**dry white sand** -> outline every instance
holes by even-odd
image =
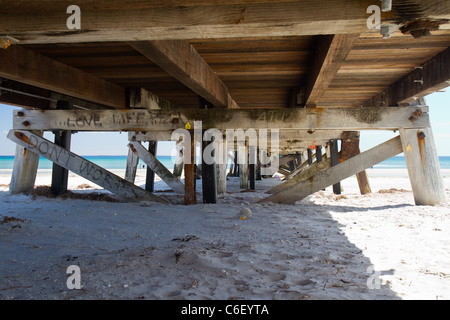
[[[257,180],[257,192],[240,192],[238,178],[228,180],[228,194],[220,199],[217,205],[200,204],[193,206],[156,204],[148,202],[130,204],[82,200],[11,195],[7,191],[10,177],[8,172],[0,172],[0,235],[0,299],[296,299],[450,299],[450,201],[437,206],[415,206],[406,170],[368,170],[373,193],[363,196],[359,194],[355,176],[343,181],[343,195],[333,195],[329,187],[293,205],[255,204],[257,200],[265,196],[264,191],[281,182],[277,179]],[[81,273],[81,290],[68,290],[66,269],[71,265],[79,266]],[[73,175],[69,181],[71,190],[90,182]],[[50,185],[50,172],[40,171],[37,185]],[[157,192],[174,203],[182,203],[182,196],[169,192]],[[446,194],[450,200],[450,172],[443,171]],[[251,215],[242,221],[239,214],[244,207],[251,209]],[[139,170],[137,185],[144,185],[144,172]],[[167,190],[167,186],[159,180],[155,186],[160,190]]]

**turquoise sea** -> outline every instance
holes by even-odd
[[[106,169],[110,170],[121,169],[125,169],[126,167],[127,156],[84,156],[84,158]],[[0,169],[12,169],[14,161],[14,156],[0,156]],[[162,163],[169,169],[173,169],[174,163],[171,156],[157,156],[158,160]],[[45,158],[40,157],[39,164],[39,169],[52,169],[52,162]],[[144,164],[141,160],[138,166],[142,166]]]
[[[115,169],[126,169],[126,164],[127,156],[85,156],[86,159],[106,169],[112,170]],[[406,164],[403,156],[396,156],[373,167],[376,169],[406,169]],[[14,156],[0,156],[0,169],[13,169]],[[158,160],[162,163],[169,169],[173,169],[174,161],[171,156],[157,156]],[[39,169],[52,169],[52,162],[46,159],[41,157],[39,163]],[[450,157],[439,157],[441,169],[450,169]],[[140,161],[139,165],[143,165],[144,163]]]

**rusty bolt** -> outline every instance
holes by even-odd
[[[24,116],[24,112],[20,111],[16,114],[20,117],[23,117]]]
[[[413,122],[417,120],[417,118],[413,116],[410,116],[409,119],[409,121]]]
[[[28,121],[24,121],[23,124],[26,128],[27,127],[30,125],[30,122]]]
[[[419,117],[423,114],[422,110],[418,109],[413,113],[414,116]]]
[[[423,131],[419,131],[417,135],[418,139],[422,140],[425,139],[426,136],[424,132]]]

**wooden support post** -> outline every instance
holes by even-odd
[[[184,193],[184,185],[175,177],[173,175],[163,164],[159,162],[153,154],[148,151],[138,142],[134,141],[130,141],[130,147],[148,167],[160,177],[174,192],[179,193]]]
[[[68,170],[60,166],[53,162],[52,175],[52,179],[51,188],[52,192],[56,195],[60,195],[67,192],[68,186],[68,174],[69,176]],[[71,131],[55,131],[55,144],[67,150],[70,150],[71,138]]]
[[[129,181],[129,182],[133,183],[135,182],[137,166],[139,161],[139,158],[129,147],[128,152],[127,161],[125,175],[125,180]]]
[[[30,152],[29,148],[23,146],[18,144],[16,147],[13,170],[9,190],[11,194],[17,194],[21,193],[30,194],[33,190],[36,178],[39,160],[39,155],[33,152]],[[42,136],[43,132],[33,132],[37,135]]]
[[[112,173],[89,161],[67,150],[56,145],[50,141],[28,131],[10,130],[7,137],[12,141],[24,147],[28,150],[40,155],[61,166],[77,174],[110,191],[118,196],[122,199],[128,201],[141,201],[145,200],[168,204],[166,200],[159,198]]]
[[[322,161],[322,146],[318,145],[316,148],[316,162],[318,163]]]
[[[234,176],[237,177],[239,176],[239,172],[238,157],[238,151],[235,151],[234,164]]]
[[[359,142],[359,138],[353,138],[349,139],[342,139],[341,153],[339,161],[341,162],[345,161],[354,156],[360,154]],[[367,175],[365,170],[356,174],[357,179],[361,195],[371,193],[371,190]]]
[[[257,152],[257,157],[256,162],[257,160],[256,169],[256,179],[257,181],[261,181],[262,180],[261,169],[260,153],[260,149],[258,147]]]
[[[226,192],[227,171],[228,157],[227,143],[225,139],[222,143],[217,143],[216,145],[217,149],[222,151],[222,161],[219,162],[217,166],[217,193],[220,194],[225,194]],[[216,155],[220,157],[220,152]]]
[[[249,178],[250,188],[251,190],[255,190],[256,188],[255,184],[256,176],[256,147],[252,146],[250,146],[249,149]]]
[[[244,145],[239,152],[239,156],[242,157],[239,161],[240,184],[240,188],[243,189],[248,189],[248,149],[247,145]]]
[[[181,142],[177,142],[177,148],[176,161],[175,161],[173,173],[175,177],[181,177],[182,175],[184,163],[183,158],[184,158],[182,149],[180,147],[179,149],[180,145]]]
[[[439,161],[431,127],[424,129],[400,129],[400,133],[405,159],[407,166],[416,205],[435,205],[445,201],[445,196]]]
[[[313,158],[312,151],[309,147],[307,150],[308,160],[307,160],[309,165],[312,165],[313,161]]]
[[[202,140],[202,185],[203,203],[212,204],[217,203],[217,188],[216,167],[216,163],[215,156],[216,158],[215,141],[215,137],[213,136],[210,141]],[[211,153],[208,157],[212,157],[212,163],[208,163],[207,158],[205,155],[205,150],[210,144],[214,146]]]
[[[394,138],[358,155],[318,173],[293,185],[288,188],[261,200],[258,202],[269,202],[287,204],[292,204],[326,187],[337,183],[353,175],[403,152],[402,143],[399,136]],[[327,162],[322,161],[318,166]]]
[[[335,166],[340,163],[339,162],[338,143],[338,141],[336,140],[330,140],[330,152],[331,162],[331,166]],[[341,186],[340,181],[333,185],[333,193],[339,195],[341,194]]]
[[[154,192],[154,188],[155,172],[151,167],[147,165],[146,175],[146,179],[145,190],[150,192]],[[150,142],[149,140],[149,145],[148,149],[149,153],[153,155],[156,160],[157,146],[157,141],[151,140]]]
[[[191,143],[190,150],[186,150],[190,148],[185,148],[184,152],[190,157],[189,163],[184,163],[185,181],[185,188],[184,205],[191,205],[196,204],[196,188],[195,184],[196,180],[195,165],[195,151],[196,145],[195,147],[194,131],[193,129],[189,130],[191,136],[190,143]]]

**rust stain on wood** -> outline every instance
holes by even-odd
[[[424,153],[425,149],[425,138],[426,136],[424,132],[423,131],[419,131],[417,134],[417,138],[418,142],[419,150],[420,155],[422,164],[422,168],[425,168],[425,157]]]

